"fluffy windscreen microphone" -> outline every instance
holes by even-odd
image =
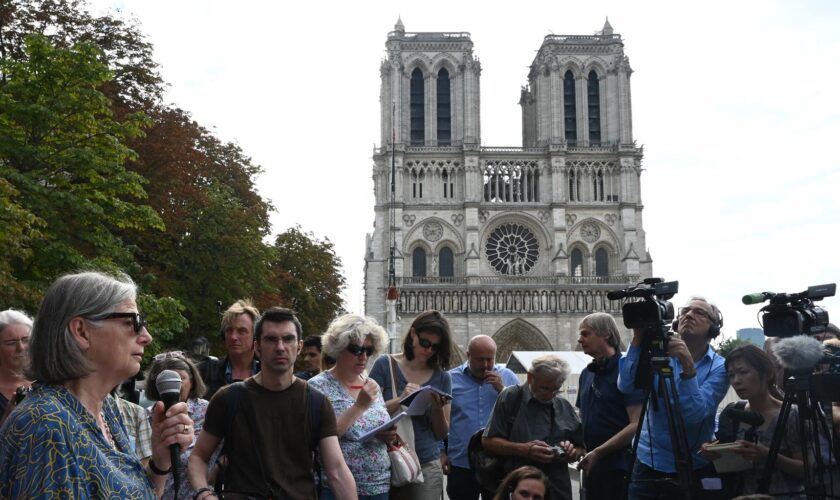
[[[782,367],[789,371],[798,372],[810,371],[819,363],[823,355],[823,346],[818,340],[806,335],[801,335],[783,339],[777,342],[772,348]]]
[[[725,412],[728,417],[739,422],[745,423],[751,426],[758,427],[764,423],[764,416],[757,412],[744,410],[740,410],[735,408],[730,408]]]

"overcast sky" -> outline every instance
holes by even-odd
[[[837,191],[840,186],[840,97],[840,1],[579,2],[551,1],[318,1],[308,2],[153,0],[95,0],[94,13],[110,5],[138,18],[153,47],[164,78],[170,85],[167,100],[188,111],[223,140],[237,142],[266,172],[260,179],[260,191],[278,209],[271,219],[275,235],[296,224],[334,242],[348,278],[347,308],[362,313],[365,234],[373,230],[372,151],[379,138],[379,69],[386,37],[400,15],[407,31],[469,31],[481,63],[481,132],[484,146],[521,146],[521,111],[516,102],[534,56],[546,34],[589,35],[601,29],[607,16],[616,33],[621,34],[632,66],[633,136],[644,149],[642,188],[645,228],[655,276],[681,282],[677,306],[696,293],[707,296],[723,309],[727,337],[742,327],[756,327],[757,306],[742,306],[740,296],[753,291],[799,292],[811,285],[839,281]],[[840,324],[840,300],[832,297],[822,303]]]

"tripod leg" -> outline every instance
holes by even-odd
[[[668,371],[661,374],[659,380],[660,392],[663,396],[663,400],[669,431],[672,441],[672,448],[676,467],[680,481],[683,486],[683,490],[686,499],[691,499],[694,485],[691,452],[688,445],[687,436],[678,403],[678,396],[672,370],[668,367]]]
[[[766,459],[765,466],[758,484],[757,493],[768,493],[773,470],[778,452],[780,448],[783,434],[783,428],[785,430],[795,391],[793,387],[786,387],[785,394],[771,442],[771,445]]]

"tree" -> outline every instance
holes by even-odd
[[[87,2],[83,0],[13,0],[0,3],[0,59],[21,60],[25,58],[26,37],[32,34],[39,34],[47,38],[50,44],[59,48],[69,48],[79,43],[94,45],[100,49],[98,56],[101,63],[110,69],[113,77],[102,85],[101,91],[114,101],[135,110],[143,109],[160,100],[165,86],[158,72],[158,66],[153,59],[153,48],[140,30],[136,20],[126,21],[110,15],[94,16],[87,11]]]
[[[725,357],[734,349],[741,346],[749,344],[749,342],[739,339],[735,338],[731,338],[722,341],[718,347],[717,351],[719,355]]]
[[[132,146],[140,155],[129,167],[148,179],[149,203],[165,223],[165,231],[152,233],[129,230],[125,237],[137,247],[136,258],[141,268],[139,275],[144,286],[158,295],[178,297],[185,306],[184,314],[191,323],[186,336],[173,337],[173,345],[186,344],[188,338],[215,332],[220,325],[215,303],[220,300],[226,306],[237,299],[270,293],[268,280],[272,249],[262,241],[268,234],[270,205],[257,194],[254,181],[261,169],[253,164],[237,145],[220,141],[192,120],[186,112],[176,108],[155,107],[149,114],[153,122],[146,135],[133,141]]]
[[[274,245],[276,254],[272,263],[271,284],[275,287],[287,306],[296,310],[303,326],[304,335],[322,334],[333,319],[344,312],[341,294],[346,285],[346,281],[341,271],[342,266],[340,257],[336,255],[333,244],[327,239],[320,241],[311,233],[304,233],[298,225],[277,236]]]
[[[118,232],[130,229],[145,231],[163,228],[162,221],[143,200],[146,196],[141,176],[125,169],[125,162],[136,154],[124,144],[127,138],[138,136],[148,120],[141,114],[126,114],[122,120],[114,119],[109,101],[97,88],[110,79],[107,67],[100,62],[98,48],[84,42],[69,49],[55,48],[40,34],[27,37],[23,60],[0,59],[0,70],[6,79],[0,83],[0,177],[12,184],[9,200],[20,209],[16,219],[42,226],[37,234],[19,224],[15,231],[29,236],[27,243],[11,261],[12,272],[19,284],[29,289],[29,294],[43,288],[61,273],[80,268],[133,269],[132,248],[124,244]],[[32,309],[34,304],[22,304]]]

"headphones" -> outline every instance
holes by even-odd
[[[586,366],[586,369],[596,374],[604,370],[609,362],[611,358],[604,358],[603,360],[599,360],[595,359]]]
[[[721,311],[714,305],[708,302],[706,302],[712,310],[713,317],[707,335],[707,339],[714,339],[720,335],[723,324],[723,317]],[[674,332],[678,332],[679,316],[673,320],[672,329]]]

